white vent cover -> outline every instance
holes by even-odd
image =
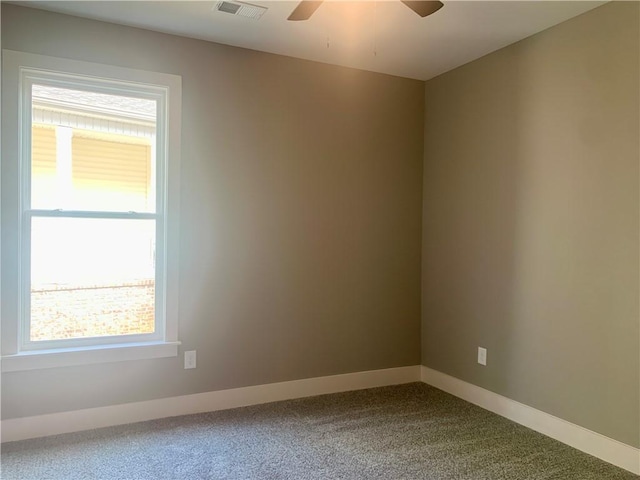
[[[237,1],[220,1],[215,5],[214,10],[235,15],[253,19],[258,21],[267,9],[266,7],[246,3]]]

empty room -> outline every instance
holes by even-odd
[[[640,1],[227,1],[38,1],[1,3],[0,245],[1,353],[1,479],[435,480],[607,480],[640,478]]]

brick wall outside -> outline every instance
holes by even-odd
[[[145,333],[152,333],[154,329],[154,317],[155,287],[153,279],[145,279],[113,285],[57,285],[33,286],[31,293],[31,341]]]

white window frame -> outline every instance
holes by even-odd
[[[11,304],[2,313],[2,371],[25,370],[111,361],[178,356],[178,234],[181,108],[181,77],[172,75],[4,50],[2,59],[3,117],[4,138],[15,138],[14,142],[3,142],[2,161],[3,187],[9,183],[20,186],[2,195],[2,228],[13,228],[19,234],[3,244],[3,261],[12,254],[18,259],[13,274],[3,276],[3,290],[10,284],[18,295],[15,300],[3,291],[2,302]],[[152,219],[156,220],[156,328],[153,334],[126,335],[32,342],[29,337],[30,261],[31,219],[35,217]],[[122,94],[157,100],[156,167],[155,177],[156,207],[155,213],[131,212],[91,212],[67,210],[31,210],[31,88],[33,84],[82,89],[100,93]]]

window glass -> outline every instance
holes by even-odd
[[[156,149],[157,100],[41,84],[31,84],[31,152],[30,187],[31,195],[30,222],[30,269],[28,343],[116,336],[154,334],[158,326],[156,319],[156,203]]]
[[[33,217],[31,227],[30,341],[56,340],[114,335],[146,334],[155,332],[155,220],[149,219],[63,218]]]
[[[31,209],[155,212],[155,174],[156,101],[147,99],[62,88],[35,84],[32,88],[32,148],[31,171]]]

